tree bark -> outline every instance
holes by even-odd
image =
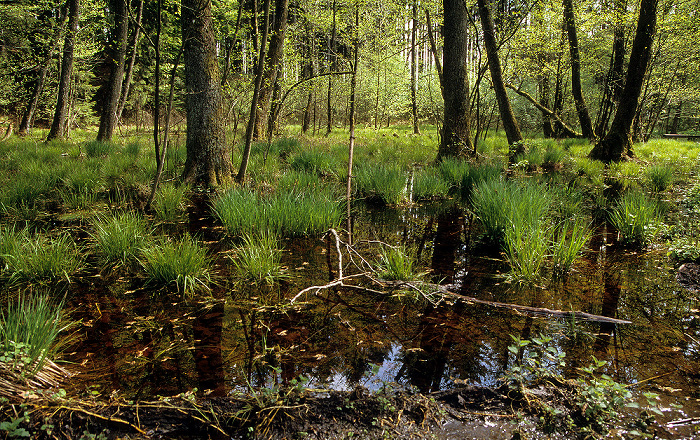
[[[65,37],[63,53],[61,64],[61,72],[56,106],[52,123],[49,133],[47,136],[47,141],[63,138],[65,134],[64,128],[68,112],[69,104],[70,83],[73,65],[73,58],[75,42],[78,26],[80,7],[79,0],[68,0],[69,16],[68,29]]]
[[[117,109],[122,89],[122,83],[124,78],[124,74],[126,51],[128,32],[128,20],[126,0],[112,0],[110,3],[115,22],[115,27],[111,36],[110,63],[110,75],[104,95],[100,118],[100,124],[97,137],[97,141],[110,141],[118,123],[117,116]]]
[[[410,83],[411,91],[411,96],[413,128],[413,133],[419,136],[420,132],[418,122],[417,86],[417,52],[416,48],[417,40],[416,36],[417,32],[418,18],[417,0],[413,0],[412,7],[411,47],[410,55],[411,59],[411,79]]]
[[[55,51],[58,46],[66,17],[66,12],[65,8],[61,8],[60,18],[55,30],[45,58],[39,70],[31,99],[24,113],[17,132],[17,136],[23,136],[27,134],[32,124],[35,112],[38,105],[39,99],[42,92],[49,66],[53,58]]]
[[[589,155],[591,159],[600,160],[607,163],[614,161],[620,161],[633,155],[632,141],[630,135],[631,126],[635,116],[641,91],[651,54],[654,35],[656,28],[658,0],[641,0],[637,27],[633,44],[624,88],[621,94],[619,104],[609,131],[605,137],[595,145]]]
[[[225,140],[219,71],[212,19],[212,0],[182,0],[182,38],[184,49],[187,127],[186,149],[187,155],[183,173],[183,180],[209,188],[215,188],[231,181],[232,171],[230,152]]]
[[[288,18],[289,0],[275,0],[275,8],[273,21],[271,29],[263,79],[261,85],[258,104],[256,108],[256,121],[253,139],[264,139],[269,128],[272,102],[275,88],[281,68],[286,30]]]
[[[516,155],[524,152],[523,139],[520,129],[511,107],[502,76],[502,72],[495,35],[495,28],[489,7],[485,0],[478,0],[477,3],[483,32],[484,44],[487,54],[487,59],[501,119],[510,149],[510,160],[513,160]]]
[[[568,37],[571,61],[571,67],[572,91],[583,135],[589,139],[595,140],[596,136],[583,94],[581,85],[580,62],[580,53],[575,22],[572,0],[563,0],[564,12],[564,21]]]
[[[438,52],[433,29],[429,10],[427,8],[425,9],[426,23],[428,32],[430,47],[433,56],[436,69],[440,85],[441,93],[444,99],[443,71],[441,61]]]
[[[466,61],[468,53],[468,22],[467,11],[464,1],[458,0],[443,0],[444,16],[444,24],[443,28],[444,42],[443,60],[444,114],[441,142],[438,150],[437,161],[441,160],[446,157],[454,157],[472,154],[471,127],[470,91],[468,80]]]
[[[123,110],[128,99],[130,91],[130,88],[133,76],[133,70],[135,63],[140,35],[141,25],[143,10],[144,0],[140,0],[134,30],[134,35],[130,45],[132,50],[127,67],[119,102],[117,108],[116,114],[117,122],[121,121]]]

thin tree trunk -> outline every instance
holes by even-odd
[[[595,140],[596,136],[583,94],[581,84],[580,63],[580,50],[578,41],[572,0],[563,0],[564,12],[564,20],[568,37],[571,61],[571,67],[572,91],[582,132],[585,137],[591,140]]]
[[[127,67],[122,89],[121,95],[117,109],[117,123],[121,121],[123,110],[128,99],[132,80],[137,51],[140,35],[141,25],[143,10],[144,0],[140,0],[134,30],[134,35],[130,46],[132,50]]]
[[[510,149],[509,159],[512,161],[515,156],[524,152],[523,138],[518,124],[513,113],[503,80],[500,62],[498,55],[498,47],[496,42],[494,25],[490,10],[485,0],[479,0],[477,1],[483,32],[484,44],[487,54],[487,59],[494,89],[499,108],[499,111]]]
[[[118,123],[117,116],[117,108],[122,90],[122,85],[124,77],[125,62],[128,30],[128,21],[126,0],[112,0],[110,3],[115,22],[115,29],[111,36],[110,65],[110,75],[103,101],[101,112],[100,124],[97,137],[97,141],[110,141]]]
[[[259,50],[256,71],[256,76],[248,123],[246,131],[246,135],[245,144],[238,173],[236,176],[236,182],[241,183],[244,181],[248,164],[253,136],[254,126],[255,128],[256,112],[263,75],[266,42],[268,37],[270,4],[270,0],[264,0],[264,13],[265,15],[262,40],[259,44]]]
[[[627,7],[627,0],[615,0],[615,27],[613,33],[613,47],[611,57],[609,70],[604,83],[604,87],[598,119],[596,131],[600,136],[604,136],[607,131],[610,119],[619,100],[624,84],[624,66],[625,50],[624,17]]]
[[[155,85],[154,83],[155,90],[153,124],[153,135],[155,151],[155,159],[157,164],[161,162],[159,143],[160,107],[160,88],[161,66],[161,57],[160,44],[162,28],[162,0],[157,0],[158,15],[156,25],[156,36],[154,44],[155,48]]]
[[[435,65],[439,80],[441,93],[444,100],[444,87],[442,63],[441,63],[437,48],[429,10],[427,8],[425,9],[426,23],[429,37],[430,47],[434,60]]]
[[[355,118],[356,96],[357,78],[359,54],[359,3],[355,11],[355,32],[353,48],[353,72],[351,78],[350,108],[349,115],[349,141],[347,177],[346,196],[348,243],[352,245],[352,223],[351,208],[353,161],[355,137]]]
[[[413,125],[413,133],[419,136],[420,132],[418,122],[417,86],[417,52],[416,48],[417,40],[416,36],[418,23],[418,15],[417,0],[413,0],[412,7],[412,17],[411,40],[411,80],[410,84],[411,90],[411,101]]]
[[[65,134],[64,129],[68,111],[69,103],[70,82],[72,73],[75,41],[78,27],[80,8],[79,0],[69,0],[69,16],[68,29],[65,37],[63,53],[61,65],[61,72],[56,106],[51,128],[47,137],[47,141],[54,139],[63,138]]]
[[[59,44],[66,16],[65,8],[61,8],[59,23],[56,24],[56,28],[45,58],[40,68],[31,98],[18,128],[17,135],[22,136],[26,135],[32,125],[35,112],[38,105],[39,99],[42,92],[49,66],[53,58],[55,51]]]
[[[329,52],[330,52],[328,61],[329,65],[329,71],[335,70],[337,59],[335,40],[336,40],[336,0],[333,0],[332,7],[332,26],[331,35],[329,43]],[[328,136],[332,131],[332,106],[331,102],[332,96],[332,75],[329,75],[328,81],[327,98],[327,126],[326,135]]]
[[[616,113],[610,128],[605,138],[598,142],[589,154],[590,158],[608,162],[622,160],[633,155],[632,142],[630,135],[631,126],[635,117],[637,110],[639,98],[651,55],[653,40],[656,28],[658,0],[641,0],[637,27],[631,52],[625,84]]]

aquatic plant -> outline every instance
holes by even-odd
[[[447,157],[440,161],[438,168],[440,174],[450,187],[452,189],[458,189],[462,184],[464,177],[470,174],[472,167],[470,162],[460,159]]]
[[[50,239],[43,235],[29,236],[24,237],[15,253],[6,256],[7,268],[12,282],[50,282],[63,278],[67,279],[81,267],[83,259],[79,249],[70,237],[66,234]]]
[[[654,192],[663,192],[670,186],[673,180],[673,168],[668,164],[656,164],[647,168],[644,172],[644,179],[647,186]]]
[[[568,273],[575,260],[581,255],[581,251],[592,235],[590,228],[580,217],[575,220],[564,221],[555,235],[555,239],[552,245],[552,263],[555,276],[561,276]]]
[[[500,179],[504,167],[500,164],[493,162],[491,163],[482,163],[471,167],[468,172],[462,176],[462,180],[460,184],[460,193],[462,200],[469,200],[471,196],[473,189],[482,182],[488,180]]]
[[[443,199],[449,195],[450,189],[450,185],[434,167],[431,167],[422,169],[415,173],[413,181],[413,198],[416,200]]]
[[[36,293],[31,295],[20,294],[15,301],[9,301],[5,308],[0,309],[0,364],[4,364],[31,376],[35,375],[43,366],[45,360],[51,359],[62,346],[60,338],[60,333],[70,327],[62,312],[62,303],[56,303],[43,294]]]
[[[386,246],[381,249],[380,259],[377,265],[377,275],[382,279],[392,281],[406,281],[415,280],[419,275],[415,271],[413,259],[404,246]]]
[[[322,185],[323,184],[320,177],[316,174],[303,171],[299,171],[292,169],[284,173],[280,178],[276,186],[278,192],[281,192],[293,190],[305,190],[309,188],[314,188]]]
[[[160,187],[155,197],[152,205],[156,218],[163,221],[176,221],[183,212],[187,200],[186,193],[189,189],[187,185],[179,185],[168,182]]]
[[[291,168],[297,171],[304,171],[308,173],[316,174],[322,177],[337,177],[339,174],[339,170],[340,164],[333,155],[322,151],[317,151],[303,151],[295,155],[292,159],[290,164]]]
[[[242,239],[243,243],[235,248],[235,256],[230,257],[235,266],[237,276],[240,280],[258,285],[264,284],[270,286],[287,276],[280,263],[282,253],[279,247],[279,243],[277,238],[273,233],[262,233],[251,235],[245,234]]]
[[[562,149],[555,145],[548,145],[542,154],[542,166],[545,168],[553,168],[562,163],[562,162],[566,156],[566,152]]]
[[[406,174],[397,166],[382,164],[359,166],[354,175],[355,190],[358,196],[390,205],[397,205],[407,202],[407,197],[406,186],[407,178]]]
[[[164,240],[154,246],[143,249],[141,263],[151,284],[165,286],[175,282],[178,291],[186,296],[194,294],[198,289],[209,289],[208,284],[211,280],[209,267],[210,263],[205,249],[198,245],[196,241],[187,234],[180,241]]]
[[[268,229],[282,235],[289,237],[321,233],[331,228],[338,227],[344,215],[342,207],[343,203],[339,202],[331,190],[323,187],[308,188],[304,191],[294,190],[286,192],[278,192],[262,202],[263,217]]]
[[[619,232],[620,239],[623,243],[634,244],[646,244],[653,234],[652,225],[657,221],[658,215],[658,206],[655,200],[646,197],[641,191],[627,191],[620,199],[615,207],[610,211],[609,216],[611,222]]]
[[[150,235],[147,224],[141,216],[132,212],[124,212],[111,217],[101,217],[93,222],[93,230],[90,234],[101,256],[106,263],[114,263],[124,265],[134,262],[148,242]]]
[[[244,188],[234,188],[225,192],[214,200],[212,208],[214,213],[221,221],[228,233],[233,235],[244,234],[251,234],[257,231],[267,229],[266,219],[264,213],[263,201],[254,191]]]
[[[541,274],[541,270],[548,255],[549,247],[549,234],[547,229],[537,222],[535,224],[523,223],[518,222],[505,229],[505,253],[511,269],[511,277],[517,281],[530,283],[538,280]]]

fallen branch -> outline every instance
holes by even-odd
[[[552,117],[560,124],[564,131],[565,136],[573,138],[579,138],[584,136],[580,133],[577,133],[564,122],[561,119],[555,112],[537,102],[531,95],[526,92],[519,89],[510,84],[506,84],[506,88],[507,87],[514,91],[521,96],[525,98],[535,106],[539,110],[546,116]]]

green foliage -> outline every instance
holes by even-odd
[[[654,192],[663,192],[670,186],[673,180],[673,168],[668,164],[656,164],[647,168],[644,172],[644,179],[647,186]]]
[[[471,196],[473,189],[482,182],[486,181],[500,179],[503,168],[500,164],[494,163],[483,163],[471,167],[468,173],[463,174],[460,186],[460,193],[463,200],[469,200]]]
[[[335,158],[335,157],[325,152],[319,151],[302,151],[294,156],[291,161],[291,168],[297,171],[302,171],[313,174],[317,174],[321,177],[337,177],[340,173],[338,172],[340,164]]]
[[[273,153],[284,159],[290,156],[291,154],[296,152],[300,149],[301,145],[300,141],[296,138],[288,137],[284,137],[275,140],[270,147],[270,153]]]
[[[537,281],[540,276],[541,269],[548,255],[549,247],[549,235],[548,230],[538,223],[530,224],[522,222],[515,222],[512,227],[505,228],[505,253],[511,268],[511,276],[519,281],[530,283]]]
[[[214,213],[221,221],[229,234],[237,235],[242,234],[252,234],[257,231],[267,229],[267,221],[264,210],[264,202],[255,192],[244,188],[236,188],[228,191],[217,197],[213,203],[213,209]]]
[[[657,220],[658,216],[658,206],[655,200],[646,197],[641,191],[629,191],[624,194],[609,214],[611,222],[619,232],[622,243],[644,245],[651,239],[654,231],[652,227]]]
[[[408,281],[415,280],[418,276],[414,266],[414,259],[404,247],[400,246],[387,246],[382,248],[380,259],[377,265],[377,272],[380,278],[391,281]]]
[[[277,191],[281,192],[295,190],[301,191],[322,186],[323,184],[320,178],[317,174],[314,174],[303,171],[289,170],[283,174],[277,184]]]
[[[11,227],[0,225],[0,262],[2,262],[2,269],[7,270],[9,266],[9,262],[13,255],[18,255],[21,251],[23,242],[27,239],[28,235],[27,229],[22,229],[18,230],[13,226]]]
[[[406,174],[398,167],[393,165],[379,164],[358,167],[354,174],[355,190],[360,197],[364,197],[370,200],[391,205],[398,205],[407,202],[406,184],[407,180]]]
[[[110,142],[94,141],[86,143],[84,147],[86,156],[91,158],[98,157],[104,157],[110,154],[114,149],[114,145]]]
[[[54,282],[62,278],[68,280],[70,275],[76,272],[81,266],[83,259],[79,249],[68,235],[61,235],[52,239],[42,235],[32,237],[26,236],[21,242],[20,247],[15,253],[6,256],[7,269],[10,275],[10,280],[14,282]]]
[[[468,162],[464,160],[453,158],[445,158],[439,163],[438,168],[440,174],[450,187],[451,189],[455,189],[461,186],[465,176],[469,175],[472,168],[472,165]]]
[[[700,242],[696,237],[682,236],[674,239],[669,246],[668,255],[674,260],[681,263],[688,262],[700,262]]]
[[[31,295],[19,295],[15,301],[10,301],[5,309],[0,309],[0,364],[10,365],[32,375],[41,369],[45,359],[51,359],[61,347],[59,336],[62,331],[69,327],[69,323],[64,319],[61,302],[57,304],[50,300],[47,295],[35,293]]]
[[[588,225],[578,217],[575,221],[565,221],[560,227],[558,233],[556,233],[552,251],[552,261],[554,273],[557,277],[567,274],[574,262],[580,255],[583,248],[591,237],[592,233]]]
[[[235,266],[237,275],[240,280],[257,285],[264,285],[271,286],[279,280],[287,276],[280,263],[282,251],[279,248],[279,243],[277,238],[274,234],[268,233],[262,233],[253,235],[243,235],[243,244],[235,248],[235,257],[231,258]]]
[[[186,296],[190,296],[200,289],[209,289],[208,284],[211,280],[209,268],[210,263],[204,248],[200,247],[194,239],[187,235],[180,241],[162,240],[154,246],[143,249],[141,263],[150,282],[155,285],[164,286],[175,282],[178,291]]]
[[[160,187],[158,192],[155,197],[152,205],[156,218],[163,221],[175,221],[183,214],[187,200],[186,193],[189,189],[187,185],[178,185],[174,183],[166,183]]]
[[[450,185],[434,167],[431,167],[422,169],[415,173],[413,181],[413,196],[415,200],[443,199],[448,197],[450,190]]]
[[[562,149],[557,146],[550,145],[546,148],[542,154],[542,166],[546,168],[553,168],[562,163],[566,156],[566,152]]]
[[[99,252],[106,263],[125,265],[135,262],[141,251],[147,245],[150,235],[148,225],[140,215],[130,212],[124,212],[111,217],[102,217],[94,221],[91,236],[94,241]]]

